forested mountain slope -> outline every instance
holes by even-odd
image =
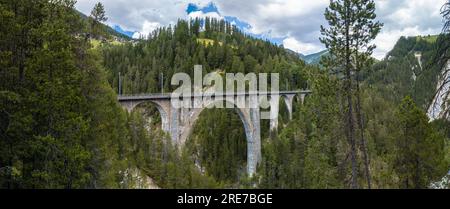
[[[366,96],[375,95],[380,97],[379,101],[385,100],[377,105],[385,103],[397,104],[402,103],[402,99],[406,97],[411,97],[411,100],[418,106],[422,115],[427,114],[426,120],[433,121],[429,123],[446,139],[443,145],[435,140],[432,145],[443,147],[447,164],[447,170],[449,169],[448,164],[450,161],[450,134],[449,130],[450,123],[446,120],[431,118],[430,109],[436,94],[437,88],[443,71],[435,59],[438,47],[437,43],[438,35],[429,36],[405,37],[401,37],[393,48],[382,61],[377,62],[369,69],[364,74],[362,78],[366,91],[371,92]],[[389,112],[390,107],[383,111],[378,110],[370,113],[371,108],[366,106],[370,112],[365,114],[377,114],[376,118],[381,118],[386,116],[381,112]],[[385,130],[374,124],[377,128],[379,132],[374,135],[379,135]],[[384,146],[389,143],[384,140]],[[441,175],[445,175],[444,168]],[[394,137],[399,137],[399,135],[394,135]],[[382,141],[378,139],[378,144]],[[377,100],[373,98],[368,101],[373,100]],[[371,126],[370,120],[368,125]],[[397,149],[396,152],[401,152]],[[410,144],[405,146],[412,146]]]
[[[74,10],[74,1],[68,0],[55,1],[37,0],[32,4],[27,0],[0,0],[0,150],[0,188],[148,188],[147,182],[142,181],[150,177],[159,188],[349,188],[352,170],[349,160],[349,144],[346,139],[340,76],[329,75],[326,70],[305,64],[297,55],[269,42],[247,36],[225,21],[211,19],[186,21],[181,20],[175,25],[155,30],[146,40],[126,41],[119,44],[98,40],[103,34],[95,34],[94,25]],[[446,174],[450,160],[449,137],[450,129],[447,121],[429,122],[424,110],[432,97],[440,70],[432,67],[433,37],[401,38],[385,60],[363,69],[361,96],[362,110],[365,128],[362,132],[366,138],[369,157],[372,188],[426,188]],[[184,72],[191,75],[195,64],[202,64],[204,72],[280,73],[280,89],[285,90],[310,89],[313,93],[306,98],[305,103],[295,101],[293,120],[289,122],[283,103],[280,104],[280,121],[278,133],[269,134],[268,120],[262,122],[262,161],[255,176],[249,178],[245,172],[246,154],[246,140],[239,116],[231,109],[211,109],[202,113],[185,148],[181,149],[172,144],[168,135],[162,132],[157,110],[150,104],[143,104],[129,114],[117,103],[119,72],[122,77],[124,94],[171,92],[177,86],[170,86],[170,80],[175,73]],[[357,164],[357,180],[361,188],[367,188],[363,163],[359,160]],[[358,147],[357,158],[361,159],[362,149]]]
[[[384,96],[395,102],[400,102],[401,98],[410,95],[419,106],[425,110],[428,108],[435,93],[439,75],[441,71],[434,62],[434,57],[437,49],[436,42],[437,36],[419,36],[417,37],[401,37],[393,48],[382,61],[377,62],[365,76],[365,80],[368,85],[383,92]]]
[[[174,26],[159,29],[152,33],[148,39],[135,44],[129,44],[119,47],[113,47],[104,51],[105,66],[112,71],[108,81],[117,89],[119,71],[124,76],[123,89],[123,94],[160,92],[160,74],[164,74],[164,90],[169,93],[177,87],[170,86],[170,80],[175,73],[184,72],[193,75],[193,65],[198,64],[202,65],[205,72],[219,71],[228,72],[280,73],[281,88],[297,89],[306,87],[306,82],[300,69],[306,65],[294,55],[281,48],[266,41],[258,40],[244,34],[229,23],[213,19],[206,19],[204,32],[201,28],[201,21],[197,19],[189,22],[181,20]]]
[[[326,56],[330,53],[326,50],[312,54],[308,55],[304,55],[300,57],[305,61],[305,62],[309,64],[316,65],[320,64],[320,62],[323,56]]]

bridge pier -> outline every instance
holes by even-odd
[[[171,117],[169,117],[170,125],[170,136],[172,140],[172,144],[174,144],[178,145],[178,143],[180,136],[180,111],[181,113],[180,109],[177,109],[173,107],[171,107]]]
[[[288,111],[289,119],[290,120],[294,119],[293,118],[293,102],[295,95],[286,95],[284,96],[283,97]]]
[[[299,97],[301,104],[303,105],[305,101],[306,95],[307,94],[300,94]]]
[[[260,114],[260,108],[252,108],[247,110],[249,115],[249,127],[245,130],[247,138],[247,172],[249,176],[253,176],[256,172],[257,166],[262,160],[261,151],[261,137]]]
[[[280,96],[278,95],[272,95],[269,102],[270,104],[270,111],[269,115],[270,119],[270,131],[271,135],[272,133],[274,134],[277,132],[279,123],[278,121],[279,117],[279,106]]]

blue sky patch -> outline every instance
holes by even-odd
[[[116,32],[120,33],[129,37],[132,38],[135,33],[136,32],[128,31],[127,31],[123,29],[118,25],[115,25],[113,28]]]
[[[237,27],[241,29],[241,30],[246,29],[248,30],[252,28],[252,26],[246,22],[240,20],[236,17],[229,16],[225,16],[224,18],[227,22],[234,23]]]
[[[189,3],[186,10],[187,14],[191,14],[191,13],[200,11],[206,14],[207,13],[215,12],[216,13],[220,15],[220,13],[216,5],[212,2],[211,2],[206,5],[207,6],[201,7],[198,5],[193,3]]]

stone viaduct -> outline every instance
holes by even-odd
[[[118,98],[119,103],[130,112],[140,104],[148,102],[153,103],[157,108],[161,116],[162,124],[162,130],[166,132],[170,135],[172,142],[180,147],[184,146],[186,141],[192,132],[195,124],[203,110],[210,108],[221,102],[225,105],[229,105],[233,106],[240,118],[244,126],[247,142],[247,171],[250,176],[256,172],[257,165],[261,160],[261,127],[260,122],[261,118],[270,120],[270,130],[275,131],[278,126],[278,122],[279,104],[280,98],[283,98],[287,108],[290,120],[292,118],[294,97],[303,102],[306,95],[311,94],[310,90],[303,91],[293,91],[263,92],[249,93],[217,94],[206,97],[203,95],[194,95],[187,97],[177,98],[183,101],[191,100],[192,104],[199,103],[201,108],[176,108],[171,101],[175,98],[170,94],[156,94],[134,95],[120,95]],[[263,98],[268,98],[267,101],[270,106],[270,111],[266,112],[261,111],[260,104]],[[245,105],[245,107],[237,104],[237,101],[245,101],[247,105],[252,98],[256,98],[257,106]]]

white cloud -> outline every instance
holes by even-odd
[[[141,32],[137,32],[133,34],[133,38],[137,39],[143,37],[141,38],[146,38],[148,35],[159,27],[161,27],[161,25],[157,22],[153,22],[145,21],[143,25],[142,30],[139,31]]]
[[[205,18],[207,17],[219,19],[223,19],[223,17],[219,14],[215,12],[204,13],[201,11],[195,11],[197,12],[193,12],[188,15],[189,17],[189,18],[193,19],[198,18]]]
[[[296,52],[298,52],[308,55],[306,54],[311,54],[317,52],[321,50],[321,47],[316,44],[310,43],[304,43],[295,39],[296,38],[290,37],[283,40],[283,44],[285,48],[292,50]]]
[[[419,29],[424,29],[440,25],[440,21],[441,17],[440,13],[440,9],[446,0],[400,0],[396,1],[386,0],[376,0],[378,7],[377,13],[379,14],[379,19],[387,23],[386,26],[389,29],[396,29],[410,27],[419,26]]]
[[[374,52],[373,56],[378,59],[383,59],[388,52],[392,49],[400,37],[403,36],[407,37],[409,36],[428,35],[432,35],[438,33],[438,31],[431,29],[426,30],[424,31],[420,30],[418,26],[414,26],[416,27],[411,27],[393,30],[388,30],[382,31],[379,35],[374,41],[375,45],[376,43],[377,48]]]
[[[377,48],[374,52],[374,57],[381,60],[390,51],[401,36],[407,36],[430,35],[438,34],[441,30],[442,24],[442,19],[440,13],[440,9],[446,0],[395,0],[397,1],[389,0],[376,0],[378,19],[385,24],[384,25],[383,29],[374,42],[377,46]]]
[[[270,31],[273,37],[282,37],[291,36],[303,42],[319,44],[317,37],[311,36],[312,32],[319,30],[321,24],[325,23],[323,16],[324,11],[330,0],[248,0],[244,1],[236,0],[228,0],[226,1],[218,1],[219,9],[221,9],[224,14],[231,16],[236,16],[252,25],[251,32],[256,34],[267,33]]]
[[[258,12],[261,16],[263,14],[270,18],[279,18],[277,19],[283,18],[296,17],[313,13],[318,9],[325,8],[329,1],[329,0],[312,0],[307,1],[291,0],[275,0],[267,4],[262,4],[258,5]]]

